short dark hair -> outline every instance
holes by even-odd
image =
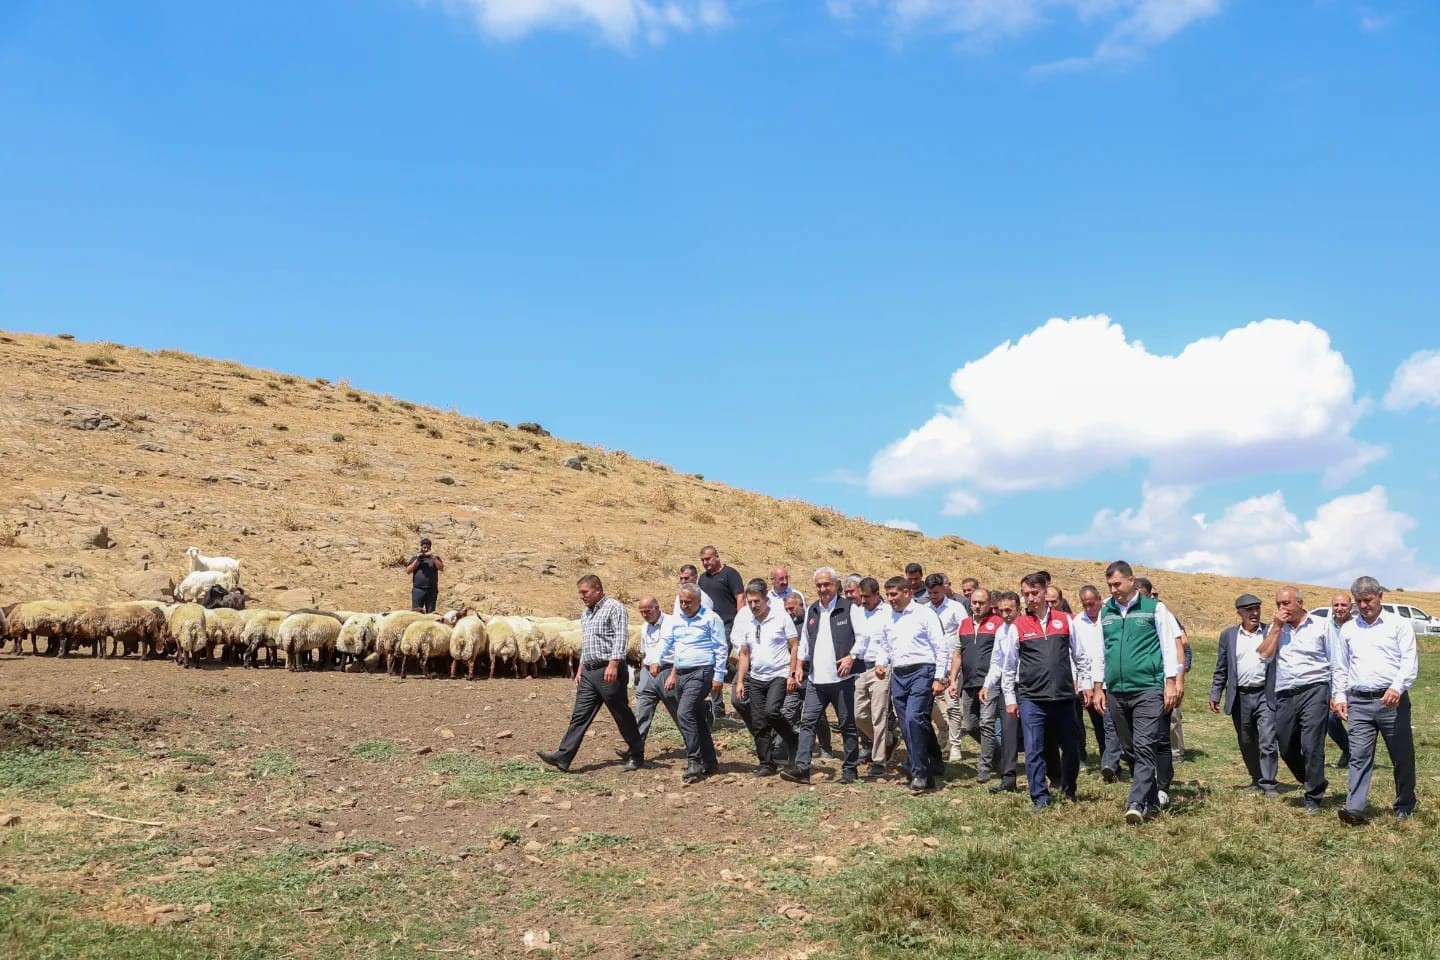
[[[924,581],[927,589],[937,587],[945,587],[945,576],[940,573],[931,573]]]
[[[679,568],[679,572],[684,573],[689,573],[698,576],[698,569],[694,564],[686,563]]]
[[[769,592],[767,581],[757,578],[749,581],[747,584],[744,592],[748,595],[767,596]]]
[[[1082,599],[1087,593],[1093,594],[1098,598],[1102,596],[1102,595],[1096,586],[1087,584],[1080,588],[1079,595]]]
[[[922,565],[916,562],[911,562],[906,565],[904,571],[907,576],[911,574],[923,574],[924,572]]]
[[[870,576],[866,576],[861,579],[858,586],[861,591],[878,593],[880,590],[880,585],[876,578]]]
[[[1118,572],[1123,577],[1133,577],[1133,570],[1130,564],[1123,560],[1117,560],[1110,563],[1106,568],[1105,575],[1106,579]]]
[[[1134,577],[1135,584],[1138,589],[1147,594],[1152,594],[1154,591],[1153,583],[1149,578],[1143,577]]]
[[[592,587],[603,591],[603,585],[601,579],[592,572],[581,577],[577,582],[577,587],[583,585]]]
[[[431,545],[432,541],[428,537],[424,537],[419,541],[420,545]]]
[[[1052,576],[1048,571],[1040,570],[1041,571],[1036,571],[1035,576],[1042,578],[1045,586],[1049,586],[1052,580]]]
[[[910,585],[908,580],[902,576],[893,576],[886,581],[885,588],[887,591],[893,588],[899,589],[910,590]]]
[[[1048,578],[1042,571],[1025,575],[1020,582],[1023,586],[1044,588],[1049,586],[1049,582]]]
[[[998,605],[1001,601],[1010,600],[1018,605],[1020,601],[1018,594],[1013,591],[999,591],[991,596],[992,602]]]
[[[966,577],[961,580],[961,585],[962,589],[966,584],[971,584],[975,588],[980,588],[980,581],[974,577]]]

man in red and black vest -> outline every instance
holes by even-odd
[[[1047,769],[1047,748],[1059,755],[1058,785],[1066,798],[1074,801],[1079,769],[1080,733],[1076,697],[1088,705],[1091,687],[1090,664],[1084,646],[1073,630],[1069,615],[1048,605],[1044,597],[1048,577],[1032,573],[1021,580],[1021,592],[1027,611],[1014,621],[1017,634],[1014,652],[1002,666],[1002,686],[1006,695],[1007,711],[1018,712],[1025,747],[1027,780],[1032,801],[1037,812],[1051,805],[1049,779],[1058,772]],[[1018,711],[1013,705],[1018,698]]]
[[[1002,756],[1002,738],[996,737],[996,721],[1002,703],[998,685],[991,690],[983,705],[979,695],[991,666],[996,634],[1005,621],[992,607],[989,592],[977,586],[969,597],[972,613],[961,622],[959,640],[951,661],[949,676],[951,691],[958,691],[963,732],[978,742],[980,747],[976,766],[978,783],[987,783],[997,769],[1001,774],[1002,784],[1007,781],[1013,790],[1015,783],[1016,749],[1012,746],[1007,758]]]

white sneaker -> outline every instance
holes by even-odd
[[[1169,796],[1167,792],[1163,790],[1158,790],[1158,803],[1159,807],[1163,808],[1167,806],[1169,802]]]
[[[1132,806],[1127,809],[1125,816],[1125,823],[1132,825],[1140,825],[1144,820],[1144,814],[1138,807]]]
[[[949,753],[948,762],[955,763],[963,762],[963,752],[958,749],[952,748]]]

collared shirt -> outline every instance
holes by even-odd
[[[816,635],[811,653],[812,671],[811,676],[815,684],[835,684],[840,682],[830,621],[831,614],[837,606],[839,598],[837,595],[828,605],[818,604],[819,615]]]
[[[684,616],[672,617],[661,648],[660,656],[661,662],[673,664],[676,669],[686,669],[710,665],[714,667],[717,677],[724,678],[728,653],[724,624],[714,612],[701,609],[692,617]]]
[[[1333,696],[1338,702],[1346,702],[1346,692],[1360,690],[1372,692],[1394,689],[1403,694],[1409,690],[1418,676],[1418,655],[1413,626],[1409,620],[1392,613],[1382,612],[1373,623],[1367,623],[1359,616],[1353,616],[1340,628],[1335,656]]]
[[[768,593],[769,601],[772,606],[780,606],[783,610],[785,599],[789,596],[793,595],[798,597],[803,606],[806,604],[806,599],[804,594],[800,591],[792,586],[787,586],[785,591],[778,593],[772,588]]]
[[[666,634],[670,626],[671,616],[661,613],[654,624],[642,620],[642,638],[643,660],[644,666],[661,665],[660,654]]]
[[[944,652],[944,660],[948,666],[958,642],[958,638],[960,627],[966,616],[966,612],[962,604],[949,598],[944,598],[939,605],[931,603],[930,608],[936,615],[940,621],[945,636],[946,646]]]
[[[873,610],[867,610],[862,603],[851,604],[851,624],[857,640],[850,654],[855,661],[874,661],[879,654],[884,629],[893,614],[893,609],[882,599]]]
[[[587,607],[581,615],[582,637],[581,662],[586,663],[625,659],[628,648],[628,614],[623,604],[606,594],[592,607]]]
[[[1066,628],[1066,621],[1072,619],[1057,608],[1047,606],[1040,616],[1027,612],[1020,615],[1010,626],[1014,633],[1007,656],[1002,657],[1001,688],[1009,702],[1014,702],[1019,672],[1021,633],[1023,628],[1026,642],[1043,644]],[[1091,666],[1084,643],[1071,627],[1065,657],[1071,669],[1074,694],[1091,687]],[[1062,665],[1056,660],[1041,667],[1047,671]],[[1027,683],[1034,683],[1035,679],[1027,676]],[[1063,693],[1063,680],[1058,690]],[[1044,685],[1050,688],[1050,681]]]
[[[1279,646],[1275,655],[1276,667],[1275,690],[1279,692],[1317,683],[1332,681],[1332,659],[1330,649],[1330,626],[1328,622],[1307,614],[1298,626],[1287,622],[1282,626]]]
[[[1081,613],[1072,616],[1071,621],[1074,634],[1081,644],[1091,665],[1093,673],[1095,663],[1103,663],[1103,630],[1098,620],[1092,620],[1082,607]],[[1103,683],[1103,672],[1092,675],[1091,680]],[[1078,668],[1075,677],[1078,693],[1080,690]]]
[[[1237,626],[1235,638],[1235,659],[1236,685],[1242,687],[1259,687],[1264,685],[1267,666],[1272,658],[1263,658],[1258,654],[1259,646],[1266,636],[1266,631],[1261,629],[1252,634]]]
[[[1014,681],[1018,665],[1018,647],[1019,637],[1018,628],[1012,622],[1003,624],[996,631],[990,667],[984,682],[984,687],[993,689],[998,683],[1006,697],[1006,703],[1015,703]],[[1004,688],[1004,678],[1009,675],[1009,689]]]
[[[933,665],[935,680],[945,679],[948,672],[948,661],[944,659],[945,640],[944,629],[932,610],[913,601],[902,610],[892,613],[882,632],[878,652],[874,659],[878,666],[901,668],[924,663]]]
[[[772,604],[766,617],[759,621],[752,615],[742,633],[737,634],[741,642],[749,651],[749,663],[748,676],[758,681],[767,681],[788,676],[791,668],[790,642],[798,639],[798,632],[790,616],[783,608]],[[737,617],[737,629],[741,625]]]
[[[1154,623],[1161,651],[1163,675],[1167,680],[1176,677],[1180,671],[1180,663],[1177,648],[1179,633],[1179,623],[1162,601],[1155,601]],[[1092,676],[1103,678],[1106,674],[1105,666],[1106,662],[1103,635],[1102,641],[1097,650],[1097,656],[1093,657],[1091,663]],[[1138,603],[1141,597],[1140,591],[1136,590],[1127,603],[1122,606],[1116,602],[1121,617],[1127,617]]]

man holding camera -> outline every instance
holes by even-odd
[[[424,613],[434,613],[438,598],[438,573],[444,570],[444,561],[432,551],[430,538],[424,538],[420,541],[419,552],[406,567],[406,572],[412,575],[412,611]]]

